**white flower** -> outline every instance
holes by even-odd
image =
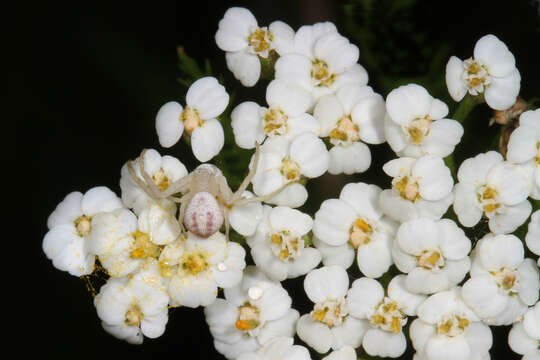
[[[356,352],[354,348],[350,346],[345,346],[340,349],[335,351],[333,351],[327,356],[322,359],[323,360],[357,360],[357,357]]]
[[[529,185],[527,179],[520,170],[518,166],[505,162],[500,154],[494,151],[490,151],[468,159],[461,164],[457,174],[459,182],[454,189],[454,210],[461,224],[467,227],[475,226],[484,214],[489,220],[489,228],[494,233],[511,233],[524,223],[531,213],[532,205],[526,200],[529,193]]]
[[[504,110],[512,106],[515,102],[520,89],[520,82],[521,78],[519,72],[515,66],[515,58],[504,43],[495,36],[490,34],[484,36],[477,41],[474,50],[474,56],[464,61],[454,56],[449,59],[446,68],[446,83],[451,97],[456,101],[461,101],[468,91],[473,96],[483,94],[486,102],[493,110]]]
[[[168,155],[161,156],[155,149],[149,149],[144,152],[143,160],[144,170],[152,179],[155,185],[161,190],[166,190],[172,184],[188,174],[186,167],[176,158]],[[138,215],[145,208],[157,201],[152,198],[137,184],[129,170],[128,163],[122,166],[121,173],[120,184],[122,201]],[[137,178],[144,183],[146,182],[141,173],[141,158],[139,157],[132,162],[132,168]],[[176,206],[173,201],[166,199],[161,199],[158,203],[169,210],[173,215],[176,211]]]
[[[453,181],[450,171],[441,158],[433,155],[425,155],[417,159],[404,157],[389,161],[382,167],[386,174],[392,177],[392,189],[385,190],[380,194],[379,203],[382,211],[391,218],[401,222],[420,217],[426,217],[434,219],[440,219],[452,203],[453,199],[452,187]]]
[[[237,145],[242,148],[251,149],[255,147],[255,142],[262,143],[266,137],[285,136],[291,139],[304,132],[311,132],[319,136],[319,124],[311,115],[306,113],[311,101],[310,96],[291,83],[283,80],[274,80],[267,87],[266,98],[269,108],[262,107],[251,101],[241,103],[231,112],[231,124]]]
[[[163,334],[168,320],[168,296],[166,290],[161,281],[157,262],[151,258],[133,277],[110,278],[105,285],[101,287],[99,294],[93,299],[99,317],[102,321],[102,325],[105,330],[114,336],[133,344],[141,344],[143,340],[143,335],[150,338],[157,338]]]
[[[241,360],[273,360],[277,359],[290,360],[311,360],[309,352],[306,348],[300,345],[293,345],[294,341],[293,337],[279,337],[269,342],[260,348],[257,352],[243,353],[236,359]]]
[[[271,279],[277,281],[282,281],[288,278],[294,278],[305,274],[317,266],[321,260],[321,255],[318,249],[306,246],[307,237],[312,227],[313,221],[310,216],[299,211],[288,207],[279,206],[274,208],[265,205],[263,219],[254,235],[246,238],[247,243],[251,249],[251,254],[256,265]]]
[[[540,109],[528,111],[521,114],[519,120],[519,126],[511,133],[508,144],[508,150],[506,156],[507,160],[512,163],[521,164],[529,176],[531,184],[531,190],[530,195],[533,199],[540,200]]]
[[[448,113],[448,106],[441,101],[432,97],[423,86],[415,84],[408,84],[392,90],[388,95],[386,101],[387,116],[385,120],[385,133],[386,139],[391,148],[400,156],[417,157],[428,154],[445,157],[452,153],[455,147],[460,141],[463,134],[463,127],[455,120],[444,118]]]
[[[472,360],[489,358],[488,352],[492,345],[492,336],[490,328],[481,322],[471,309],[466,306],[461,297],[460,288],[454,289],[434,294],[418,306],[418,318],[412,322],[409,331],[413,346],[418,353],[415,359],[430,360]]]
[[[533,307],[529,308],[523,317],[523,321],[517,322],[514,324],[508,336],[508,342],[512,350],[518,354],[525,355],[522,359],[525,360],[536,360],[540,358],[540,303],[536,303]]]
[[[254,234],[259,224],[263,218],[263,205],[259,201],[255,201],[242,205],[233,205],[231,209],[227,212],[229,224],[235,231],[244,236],[250,236]],[[241,198],[244,199],[249,199],[255,196],[249,191],[244,191]]]
[[[219,287],[226,289],[236,285],[242,280],[242,272],[246,265],[245,260],[245,250],[235,242],[228,242],[223,234],[217,232],[207,238],[201,238],[189,232],[187,239],[176,240],[165,247],[160,255],[159,259],[162,271],[169,279],[168,288],[171,306],[185,306],[194,308],[200,306],[207,306],[215,301]]]
[[[118,209],[114,211],[95,215],[92,220],[92,224],[93,230],[89,237],[89,243],[93,251],[98,257],[101,264],[110,276],[115,277],[119,277],[126,276],[139,268],[145,263],[147,258],[158,258],[160,251],[158,244],[154,243],[148,233],[143,232],[138,230],[138,219],[132,212],[127,209]]]
[[[367,71],[358,63],[359,53],[358,47],[350,43],[349,40],[337,33],[334,25],[330,23],[320,23],[310,26],[302,26],[295,35],[295,53],[282,56],[278,59],[275,65],[275,78],[289,80],[304,89],[312,98],[312,106],[323,95],[335,93],[338,89],[346,84],[366,85],[368,81]]]
[[[378,204],[378,198],[381,190],[378,186],[361,183],[351,183],[344,186],[338,199],[329,199],[324,201],[315,215],[313,227],[315,245],[322,252],[324,265],[338,265],[347,268],[352,265],[357,250],[356,260],[359,268],[365,276],[375,278],[382,276],[393,263],[391,253],[392,241],[397,225],[382,214]]]
[[[68,271],[71,275],[78,276],[90,274],[94,270],[95,254],[90,245],[88,239],[93,230],[92,219],[97,213],[112,211],[123,207],[121,200],[110,190],[105,187],[94,187],[83,194],[79,192],[73,192],[69,194],[57,206],[48,218],[47,225],[49,230],[43,239],[42,248],[47,257],[52,261],[55,268],[64,271]]]
[[[488,234],[477,243],[474,253],[473,264],[471,270],[471,277],[463,286],[462,294],[465,301],[486,324],[493,325],[509,325],[516,321],[526,310],[528,306],[532,305],[538,300],[540,287],[540,280],[538,267],[533,260],[524,258],[524,250],[522,242],[515,235],[498,235]]]
[[[228,68],[239,81],[246,87],[251,87],[255,85],[260,77],[261,69],[261,64],[259,58],[267,58],[274,52],[281,55],[294,51],[294,30],[288,25],[280,21],[274,21],[267,27],[259,27],[255,18],[251,12],[247,9],[239,7],[231,7],[225,13],[223,19],[220,20],[215,38],[217,46],[222,50],[226,52],[226,59]]]
[[[293,182],[277,195],[268,200],[268,203],[285,206],[298,207],[304,204],[307,198],[307,190],[298,181],[304,178],[316,178],[327,172],[329,161],[329,155],[325,145],[322,140],[312,133],[303,133],[290,141],[283,137],[275,137],[267,140],[260,149],[260,156],[257,171],[252,180],[253,190],[257,196],[266,196],[288,184]],[[249,167],[253,168],[253,157]]]
[[[363,349],[371,356],[388,357],[396,358],[402,355],[406,349],[406,338],[402,331],[407,322],[407,315],[415,317],[417,307],[426,297],[422,295],[414,294],[408,291],[405,286],[405,275],[400,275],[393,278],[388,285],[388,296],[385,296],[384,288],[378,281],[368,278],[361,278],[354,281],[347,295],[347,303],[350,314],[360,319],[366,319],[369,323],[369,329],[365,332],[362,342]]]
[[[540,210],[536,210],[531,216],[531,219],[528,226],[528,231],[525,240],[526,244],[530,251],[537,255],[540,255]],[[540,266],[540,257],[538,263]]]
[[[191,136],[191,146],[194,156],[201,162],[205,162],[211,159],[220,152],[224,144],[224,133],[221,123],[216,119],[226,108],[229,102],[229,96],[223,86],[213,77],[203,77],[194,82],[187,91],[186,98],[186,107],[184,108],[177,102],[172,101],[165,104],[160,108],[156,117],[156,129],[161,146],[168,148],[176,144],[185,130],[187,134]]]
[[[319,353],[327,353],[330,349],[338,350],[345,346],[350,346],[355,348],[360,346],[365,332],[369,327],[367,321],[358,319],[349,313],[347,301],[347,292],[349,285],[349,280],[346,272],[341,266],[326,266],[321,268],[313,270],[307,274],[304,280],[304,288],[309,299],[315,304],[312,312],[301,316],[297,324],[297,333],[300,338]]]
[[[334,146],[330,151],[330,160],[329,173],[334,174],[349,174],[366,171],[371,163],[371,155],[369,149],[364,143],[373,144],[380,144],[384,142],[384,119],[386,111],[384,100],[379,94],[374,93],[371,87],[351,84],[342,87],[334,94],[321,97],[314,108],[314,116],[321,124],[321,137],[329,137],[330,141]]]
[[[471,248],[471,243],[464,233],[453,221],[448,219],[436,220],[425,218],[419,218],[404,223],[399,227],[392,251],[394,262],[399,270],[407,274],[405,283],[408,290],[415,293],[430,294],[449,289],[463,280],[470,268],[471,264],[468,255]]]
[[[218,351],[229,359],[235,359],[242,353],[255,351],[275,338],[283,336],[288,337],[294,336],[296,322],[299,316],[298,312],[291,308],[292,301],[286,290],[282,287],[280,283],[269,280],[259,269],[253,266],[248,266],[245,270],[241,282],[235,286],[224,290],[225,299],[218,299],[204,309],[206,319],[213,337],[215,346]]]

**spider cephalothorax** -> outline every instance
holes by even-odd
[[[241,197],[256,173],[259,159],[259,145],[257,144],[252,168],[239,187],[235,192],[231,190],[224,175],[214,164],[202,164],[189,174],[171,184],[161,191],[144,168],[144,161],[138,161],[143,180],[136,174],[133,162],[128,162],[128,169],[135,182],[151,197],[155,199],[161,199],[168,198],[180,204],[178,219],[187,229],[198,236],[206,238],[218,231],[224,224],[227,237],[229,232],[228,211],[234,206],[240,206],[251,202],[267,200],[278,194],[291,183],[288,183],[277,190],[265,196],[248,198]],[[146,151],[144,149],[139,158],[143,159]]]

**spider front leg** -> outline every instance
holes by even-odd
[[[230,205],[234,205],[241,197],[243,193],[249,185],[256,173],[258,168],[260,155],[260,146],[257,141],[255,144],[256,147],[253,160],[253,164],[252,168],[244,179],[239,187],[233,195],[229,203]]]
[[[139,162],[140,172],[144,179],[153,198],[162,199],[160,198],[164,198],[167,196],[163,196],[162,191],[159,189],[150,176],[145,170],[144,163],[144,156],[147,150],[148,149],[144,149],[139,157]]]

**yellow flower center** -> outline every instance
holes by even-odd
[[[519,277],[517,271],[513,269],[504,267],[497,271],[492,271],[490,272],[495,278],[498,286],[508,293],[512,295],[513,294],[517,294],[515,288],[519,281]]]
[[[143,259],[151,257],[155,258],[159,257],[161,251],[161,247],[151,242],[150,237],[148,234],[138,230],[132,234],[134,238],[134,242],[133,249],[130,254],[131,258],[138,259]]]
[[[464,317],[461,317],[457,315],[450,316],[445,316],[442,321],[438,323],[436,330],[437,334],[441,334],[450,337],[452,337],[463,334],[465,330],[470,324],[470,320]]]
[[[88,235],[91,231],[91,218],[86,216],[87,215],[83,215],[81,216],[75,220],[75,227],[77,232],[79,236],[84,237]]]
[[[369,225],[366,221],[361,218],[357,218],[353,224],[350,230],[350,234],[349,241],[351,245],[355,250],[362,245],[369,243],[371,240],[370,238],[373,233],[373,229],[371,225]]]
[[[270,49],[273,37],[271,33],[264,29],[258,28],[248,36],[248,44],[257,55],[261,56],[266,58]]]
[[[138,326],[144,317],[144,315],[138,305],[132,305],[126,312],[124,321],[126,325],[131,326]]]
[[[167,261],[163,260],[161,261],[159,261],[158,265],[160,274],[164,277],[171,277],[173,274],[173,268]]]
[[[464,72],[462,77],[467,83],[469,88],[469,92],[473,95],[477,95],[483,92],[487,86],[491,83],[491,79],[487,70],[486,66],[482,64],[476,60],[469,58],[463,62]]]
[[[537,150],[537,152],[534,159],[534,163],[536,166],[540,165],[540,142],[537,142],[536,146]]]
[[[316,59],[312,61],[311,77],[315,80],[317,86],[330,86],[336,79],[336,75],[329,72],[327,63],[321,60]]]
[[[158,188],[158,189],[162,191],[166,190],[169,186],[170,185],[170,181],[163,169],[159,169],[152,177],[152,179],[155,184]]]
[[[305,248],[305,242],[303,239],[293,235],[287,230],[272,234],[270,238],[271,242],[271,248],[274,254],[282,261],[290,260],[294,260],[295,258],[302,249]]]
[[[375,325],[384,330],[393,332],[397,334],[401,332],[403,327],[407,321],[406,317],[399,307],[396,301],[392,300],[386,296],[383,301],[378,305],[376,310],[374,314],[369,320],[371,324]]]
[[[260,323],[259,318],[260,313],[258,308],[252,305],[248,301],[246,303],[238,308],[238,318],[235,323],[235,327],[239,330],[243,331],[247,331],[252,330],[259,326]]]
[[[409,126],[406,127],[406,130],[411,140],[415,144],[420,144],[425,136],[429,134],[430,126],[433,120],[431,119],[429,115],[424,116],[426,117],[418,118],[414,119]]]
[[[285,135],[288,131],[289,128],[287,122],[288,117],[282,110],[278,109],[269,109],[264,115],[263,119],[264,125],[264,131],[266,135],[271,136]]]
[[[425,269],[430,270],[443,267],[444,265],[444,259],[441,254],[437,251],[424,251],[421,255],[417,257],[417,265]]]
[[[310,315],[317,321],[325,324],[330,327],[337,326],[341,325],[348,314],[346,303],[344,298],[337,299],[329,299],[321,303],[316,303],[313,310]]]
[[[485,213],[488,217],[492,215],[501,205],[497,200],[498,196],[498,190],[489,187],[483,186],[478,190],[477,196],[478,200],[482,207]]]
[[[300,178],[300,168],[299,164],[295,161],[287,157],[282,160],[281,174],[289,181],[294,182],[299,180]]]
[[[401,197],[407,200],[415,202],[420,198],[419,187],[418,183],[407,176],[404,176],[395,183],[395,188],[399,193]]]
[[[337,143],[344,142],[351,142],[359,140],[359,127],[352,120],[349,116],[343,116],[337,123],[335,128],[331,131],[329,135],[330,139]]]
[[[195,129],[203,124],[203,120],[200,118],[197,110],[190,107],[186,106],[181,116],[181,120],[183,121],[184,125],[184,129],[190,136]]]
[[[199,252],[195,252],[184,255],[182,261],[182,268],[188,272],[192,275],[196,275],[206,270],[208,266],[204,255]]]

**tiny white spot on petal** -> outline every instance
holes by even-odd
[[[227,270],[227,267],[225,263],[221,262],[219,263],[218,263],[217,267],[219,271],[223,271]]]
[[[249,287],[248,294],[249,298],[253,300],[258,300],[262,295],[263,291],[261,288],[257,287],[251,287],[250,289]]]

